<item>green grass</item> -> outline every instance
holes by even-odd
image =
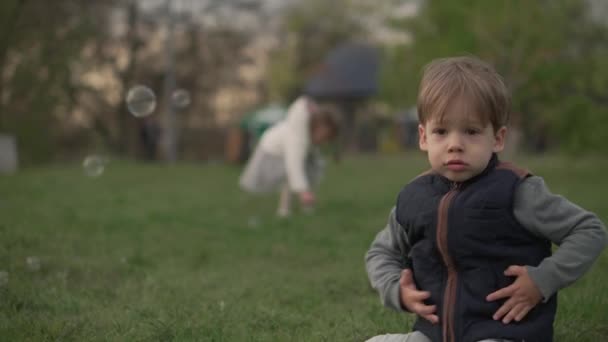
[[[408,331],[413,318],[383,308],[368,283],[362,258],[375,234],[382,228],[400,186],[428,167],[419,155],[397,157],[357,157],[332,165],[319,195],[319,205],[315,216],[298,215],[287,221],[274,218],[275,196],[256,197],[243,194],[236,186],[239,168],[217,165],[183,164],[172,166],[112,163],[100,178],[86,178],[77,165],[25,170],[17,175],[0,177],[0,269],[9,272],[9,283],[0,289],[0,341],[360,341],[375,334]],[[608,333],[608,255],[604,253],[589,275],[561,293],[555,341],[601,341]],[[546,179],[553,191],[564,195],[608,221],[606,160],[545,157],[524,159],[521,163]],[[24,259],[32,255],[41,259],[41,270],[29,271]]]

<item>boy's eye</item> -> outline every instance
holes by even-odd
[[[468,135],[474,135],[479,133],[480,131],[480,130],[473,128],[469,128],[465,130],[465,133]]]
[[[436,128],[432,130],[432,132],[433,134],[442,135],[446,134],[447,130],[443,128]]]

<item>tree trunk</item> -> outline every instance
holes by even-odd
[[[14,34],[14,29],[25,4],[26,4],[27,0],[18,0],[15,5],[9,17],[9,21],[7,21],[3,30],[4,34],[0,39],[0,76],[4,75],[4,69],[6,65],[6,60],[10,45],[10,41]],[[6,130],[8,127],[3,99],[4,97],[4,82],[0,77],[0,131]]]

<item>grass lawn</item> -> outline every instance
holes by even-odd
[[[369,287],[362,258],[375,234],[382,229],[400,186],[428,167],[419,154],[408,157],[353,157],[338,164],[331,164],[315,215],[298,215],[287,221],[274,218],[275,196],[255,197],[241,193],[236,185],[240,169],[222,165],[182,164],[170,166],[112,162],[100,178],[86,178],[78,165],[28,169],[14,176],[0,176],[0,270],[8,272],[8,281],[0,287],[0,341],[360,341],[379,333],[408,331],[413,318],[381,307],[377,294]],[[603,341],[608,334],[608,251],[581,281],[560,293],[555,341]],[[520,163],[545,178],[552,190],[599,214],[603,221],[608,223],[607,160],[552,157],[521,158]],[[38,257],[41,269],[35,271],[25,262],[27,257]]]

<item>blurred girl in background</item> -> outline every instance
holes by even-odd
[[[324,168],[324,163],[320,156],[318,146],[337,139],[341,122],[341,113],[332,105],[319,103],[308,96],[299,96],[288,109],[285,118],[264,132],[240,179],[240,185],[244,190],[255,193],[266,193],[280,190],[279,203],[276,214],[280,217],[290,216],[292,204],[292,198],[294,194],[299,198],[300,206],[304,211],[311,211],[316,201],[316,197],[313,188],[319,184]]]

